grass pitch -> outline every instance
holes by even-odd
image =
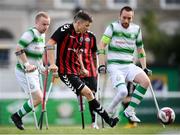
[[[47,130],[46,131],[45,127],[41,130],[37,130],[32,126],[26,126],[26,129],[23,131],[18,130],[15,126],[0,126],[0,134],[78,134],[76,135],[83,134],[87,134],[85,135],[91,134],[95,135],[102,134],[100,135],[115,134],[180,134],[180,125],[174,125],[166,126],[166,128],[164,128],[159,124],[146,124],[148,125],[143,124],[139,124],[138,127],[129,129],[125,129],[123,126],[119,125],[113,128],[111,128],[107,126],[104,128],[100,128],[99,130],[93,129],[91,129],[89,125],[86,125],[85,130],[81,129],[81,126],[49,126],[49,129]]]
[[[85,129],[83,130],[81,127],[81,125],[75,126],[56,126],[50,125],[48,130],[45,129],[45,124],[42,130],[37,130],[32,126],[26,126],[26,129],[23,131],[18,130],[15,126],[11,125],[12,126],[0,126],[0,134],[79,134],[87,135],[90,134],[95,135],[102,134],[100,135],[124,134],[180,134],[180,125],[170,125],[165,127],[167,128],[163,128],[160,124],[139,124],[138,127],[129,129],[125,129],[124,126],[120,125],[117,126],[113,128],[107,127],[109,126],[105,126],[105,128],[101,128],[98,130],[95,129],[91,129],[89,125],[86,125]]]

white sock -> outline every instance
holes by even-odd
[[[107,109],[107,112],[110,113],[114,113],[115,109],[120,102],[122,102],[122,100],[126,97],[128,93],[127,88],[125,84],[122,84],[117,87],[116,88],[118,92],[117,93],[111,102]]]

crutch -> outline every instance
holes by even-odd
[[[83,130],[85,128],[84,115],[84,110],[83,103],[83,99],[82,95],[79,95],[78,97],[79,105],[79,109],[81,113],[82,127]]]
[[[48,121],[47,117],[46,104],[46,92],[47,88],[48,74],[48,61],[47,54],[47,50],[46,47],[44,53],[45,51],[45,75],[43,89],[43,98],[42,105],[42,109],[38,125],[39,125],[40,129],[41,131],[42,129],[43,121],[44,113],[45,115],[46,125],[46,129],[48,129]]]
[[[97,85],[96,99],[99,101],[101,97],[101,93],[100,84],[100,75],[98,71],[97,69]],[[96,67],[98,70],[99,65],[99,61],[98,54],[96,54]],[[95,127],[98,127],[97,123],[98,119],[98,116],[96,112],[95,115]],[[102,126],[103,129],[104,127],[104,122],[101,116]]]
[[[157,111],[159,117],[160,111],[159,106],[155,95],[154,91],[152,87],[152,84],[150,82],[150,87],[149,85],[151,92],[152,96],[153,96],[154,101]],[[162,124],[164,128],[166,127],[164,126],[166,125]]]
[[[28,89],[28,94],[30,99],[31,107],[32,105],[32,110],[34,118],[34,122],[36,129],[40,129],[38,127],[37,119],[34,106],[33,101],[31,90],[28,77],[28,73],[25,69],[24,66],[20,63],[20,59],[19,62],[19,63],[24,72],[25,76]]]
[[[52,88],[55,78],[57,78],[57,74],[53,74],[52,76],[52,80],[50,84],[47,92],[46,91],[47,96],[46,94],[45,105],[45,113],[46,111],[45,115],[46,127],[47,130],[49,126],[48,121],[48,117],[47,112],[48,114],[47,109],[46,107],[49,96],[52,89]],[[42,88],[40,89],[43,89],[43,80],[42,82],[43,78],[42,80],[42,74],[40,74],[40,81]],[[40,124],[40,119],[39,122]]]
[[[47,93],[46,99],[46,103],[47,103],[49,96],[51,92],[52,88],[55,78],[58,78],[58,74],[56,73],[54,74],[53,72],[52,76],[52,80],[49,86]]]
[[[25,75],[28,88],[29,92],[30,102],[31,102],[32,110],[34,118],[34,122],[36,129],[40,129],[38,127],[37,119],[34,106],[33,101],[32,95],[31,91],[28,77],[28,73],[26,72],[25,71]]]

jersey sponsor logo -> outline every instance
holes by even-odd
[[[116,39],[115,44],[119,45],[123,44],[134,45],[134,41],[130,42],[130,41],[121,40],[117,40]]]
[[[78,52],[78,49],[72,48],[68,48],[68,51]]]
[[[87,42],[90,42],[90,38],[86,37],[88,38],[85,38],[86,43]]]

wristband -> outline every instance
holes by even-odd
[[[105,49],[99,49],[97,53],[100,54],[105,54]]]
[[[139,55],[138,53],[138,58],[141,58],[146,57],[144,53],[140,53]]]

